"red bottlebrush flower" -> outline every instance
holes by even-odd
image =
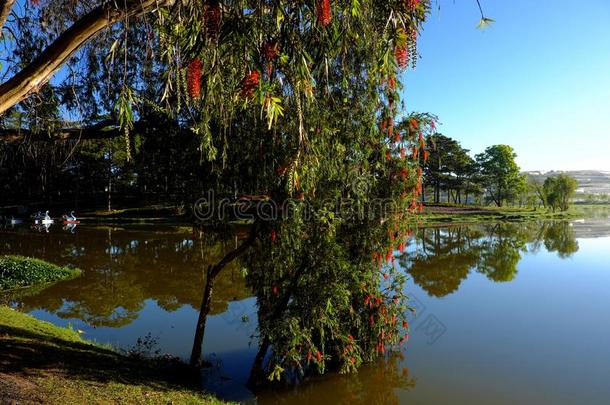
[[[279,48],[277,43],[273,42],[266,42],[264,45],[263,49],[266,61],[270,62],[274,61],[279,54]]]
[[[398,143],[401,141],[401,136],[399,131],[395,131],[394,136],[394,140],[397,144]]]
[[[322,361],[322,355],[320,351],[317,351],[316,356],[317,361],[320,362]]]
[[[418,137],[418,141],[420,142],[420,145],[424,140],[423,134],[420,132]]]
[[[385,262],[389,262],[392,259],[393,255],[392,249],[389,249],[386,254],[385,260],[387,261]]]
[[[413,147],[412,150],[412,152],[413,160],[417,160],[418,158],[419,151],[417,147]]]
[[[417,201],[414,199],[413,199],[410,204],[409,209],[411,212],[415,210],[417,207]]]
[[[406,0],[406,4],[409,11],[414,11],[420,3],[420,0]]]
[[[348,340],[350,341],[354,341],[354,337],[353,339],[352,335],[348,335]]]
[[[402,243],[399,243],[398,248],[399,252],[403,252],[404,250],[404,243],[400,242]]]
[[[379,349],[380,353],[385,353],[385,347],[384,343],[380,343],[379,345]]]
[[[417,130],[419,127],[419,123],[416,118],[411,118],[410,120],[410,124],[413,129]]]
[[[204,16],[205,24],[208,36],[212,37],[216,37],[220,30],[220,25],[221,11],[220,6],[218,0],[208,0],[204,6]]]
[[[400,68],[404,68],[408,66],[409,62],[409,55],[407,47],[403,45],[404,46],[396,46],[395,49],[395,56],[397,64]]]
[[[404,168],[402,168],[400,174],[401,177],[404,178],[408,177],[409,172],[408,169]]]
[[[286,172],[288,168],[288,167],[285,166],[281,166],[276,169],[276,173],[280,176],[283,176]]]
[[[394,126],[394,122],[393,117],[390,117],[388,120],[388,137],[391,139],[393,136]]]
[[[394,77],[390,77],[387,82],[388,86],[388,88],[393,89],[395,88],[395,81]]]
[[[200,97],[200,88],[201,78],[202,64],[199,58],[194,58],[190,63],[187,70],[187,86],[190,97],[196,99]]]
[[[364,302],[363,300],[365,306],[368,306],[370,302],[370,295],[368,295],[364,298]]]
[[[277,240],[277,233],[275,229],[272,229],[270,235],[271,240],[274,244]]]
[[[405,159],[405,151],[404,147],[401,147],[400,152],[401,159]]]
[[[260,74],[258,71],[251,71],[242,79],[241,88],[241,92],[242,96],[248,98],[252,97],[256,88],[259,84]]]
[[[369,323],[371,327],[374,326],[374,315],[370,315],[369,322]]]
[[[403,328],[408,329],[409,327],[409,325],[407,321],[405,320],[403,320],[402,324]]]
[[[310,350],[307,354],[307,362],[310,362],[312,360],[313,356]]]
[[[318,0],[316,10],[318,23],[325,27],[330,24],[332,18],[330,4],[330,0]]]
[[[423,155],[424,162],[428,162],[427,161],[429,157],[429,152],[426,150],[424,150]]]
[[[270,76],[273,71],[273,66],[272,62],[276,59],[279,54],[279,48],[276,42],[267,42],[264,44],[263,51],[264,55],[267,62],[267,75]]]
[[[390,151],[386,151],[386,160],[389,161],[391,160],[391,155]]]

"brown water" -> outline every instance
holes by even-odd
[[[256,352],[256,302],[244,284],[239,262],[225,268],[216,284],[212,313],[208,321],[204,345],[205,357],[216,365],[202,376],[206,387],[229,399],[267,404],[282,403],[368,403],[607,403],[610,398],[610,325],[607,315],[610,311],[610,222],[606,221],[513,224],[427,229],[420,230],[399,262],[412,278],[406,287],[419,314],[411,320],[412,336],[403,353],[363,368],[358,375],[327,375],[293,388],[260,393],[256,399],[244,386]],[[84,270],[84,276],[12,298],[10,303],[41,319],[83,330],[86,337],[124,349],[134,346],[138,338],[149,335],[161,351],[188,359],[201,298],[206,264],[217,261],[232,243],[215,243],[207,239],[193,238],[188,228],[142,226],[138,227],[78,227],[73,234],[53,226],[48,234],[22,227],[0,230],[0,254],[12,253],[37,257],[59,264],[72,264]]]

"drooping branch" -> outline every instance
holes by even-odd
[[[15,2],[15,0],[0,0],[0,39],[2,36],[2,29]]]
[[[124,18],[151,12],[161,7],[166,7],[173,4],[175,0],[127,0],[119,2],[109,1],[95,8],[77,21],[44,50],[37,58],[6,82],[0,86],[0,115],[8,109],[26,98],[30,92],[35,91],[45,84],[62,65],[81,47],[99,32],[109,26]],[[1,4],[15,0],[0,0]]]

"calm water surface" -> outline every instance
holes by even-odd
[[[411,339],[401,354],[362,369],[358,375],[328,375],[294,388],[252,395],[244,386],[257,349],[256,332],[256,303],[244,283],[239,262],[225,268],[216,284],[212,313],[208,321],[204,346],[205,357],[216,366],[202,376],[205,385],[227,399],[265,404],[284,403],[364,403],[607,403],[610,399],[610,292],[610,220],[587,221],[481,225],[466,227],[430,228],[419,231],[398,263],[412,276],[406,288],[418,313],[411,317]],[[137,339],[148,336],[158,344],[158,350],[187,359],[190,353],[207,263],[218,261],[231,246],[194,237],[187,228],[141,226],[137,227],[78,227],[73,234],[56,227],[45,233],[22,227],[0,230],[0,254],[21,254],[40,258],[59,264],[72,264],[84,270],[82,277],[18,296],[0,298],[41,319],[83,330],[87,338],[125,349],[135,346]]]

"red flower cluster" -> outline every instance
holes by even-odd
[[[408,9],[411,11],[412,11],[420,4],[420,0],[406,0],[406,4]]]
[[[267,62],[271,62],[276,59],[276,58],[279,54],[279,47],[277,43],[273,42],[266,42],[263,47],[263,51],[265,58]]]
[[[395,55],[396,61],[398,65],[400,68],[404,68],[408,66],[409,62],[409,54],[408,50],[406,46],[396,46],[395,49]]]
[[[330,4],[330,0],[318,0],[316,10],[318,23],[322,25],[322,26],[326,26],[330,24],[332,18],[331,13]]]
[[[276,59],[279,54],[279,48],[276,42],[266,42],[263,47],[263,51],[265,58],[267,62],[267,75],[269,76],[272,74],[273,68],[272,62]]]
[[[243,79],[241,83],[241,92],[242,96],[248,98],[252,97],[256,88],[259,84],[260,74],[258,71],[252,71],[246,75]]]
[[[204,18],[207,32],[208,36],[212,37],[216,37],[220,29],[220,21],[221,13],[220,6],[218,0],[208,0],[204,6]]]
[[[200,88],[201,78],[202,64],[199,58],[194,58],[190,63],[188,67],[187,76],[187,86],[188,92],[191,98],[198,99],[200,96]]]

